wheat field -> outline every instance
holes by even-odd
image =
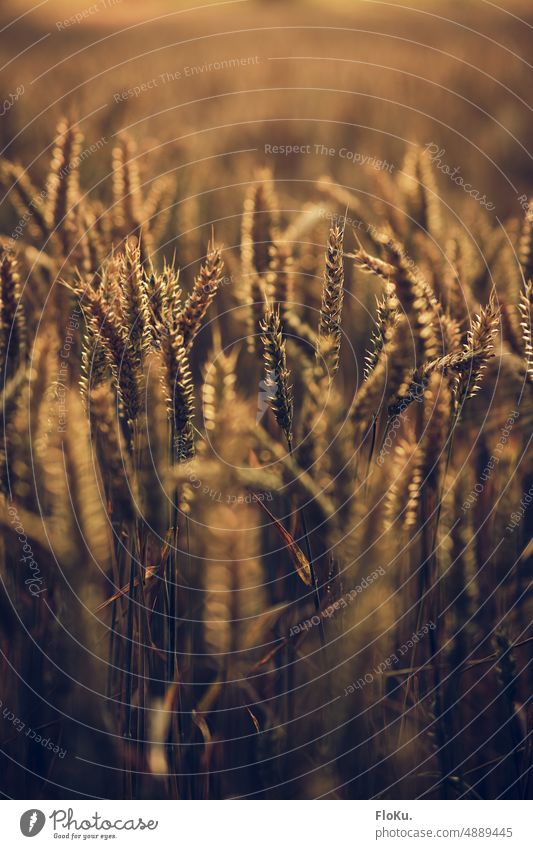
[[[532,799],[532,740],[533,316],[533,170],[531,162],[531,69],[526,60],[532,20],[528,4],[427,4],[256,2],[130,4],[101,0],[94,4],[9,2],[3,6],[0,249],[0,355],[2,406],[0,461],[0,790],[7,799]]]

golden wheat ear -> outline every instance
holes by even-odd
[[[529,203],[529,207],[524,218],[518,249],[519,259],[524,279],[526,282],[533,279],[533,197]]]
[[[461,344],[461,326],[458,320],[445,313],[440,318],[440,329],[442,344],[442,348],[444,355],[451,355],[456,353],[460,350]]]
[[[85,329],[83,335],[80,368],[80,392],[83,403],[87,407],[88,399],[92,390],[104,382],[109,373],[109,362],[105,348],[97,333],[95,322],[91,320],[91,315],[86,315],[85,320]]]
[[[408,529],[415,526],[417,518],[417,510],[420,482],[420,475],[419,470],[420,464],[419,447],[413,427],[406,427],[404,436],[400,437],[395,446],[392,459],[390,473],[391,477],[384,503],[384,522],[386,531],[394,530],[398,524]]]
[[[140,180],[138,163],[135,154],[135,146],[133,142],[128,136],[124,135],[119,140],[112,153],[114,208],[113,206],[115,231],[121,239],[130,234],[136,234],[140,221]]]
[[[350,406],[349,417],[353,425],[363,430],[379,417],[384,407],[392,414],[389,405],[390,401],[407,393],[412,372],[409,366],[412,356],[409,341],[409,329],[406,317],[399,313],[391,336],[380,349],[375,363],[367,378],[358,388]]]
[[[28,219],[28,229],[30,234],[36,235],[45,240],[52,231],[46,204],[46,191],[39,192],[28,175],[21,166],[3,159],[0,163],[0,182],[8,193],[10,201],[21,218]]]
[[[404,388],[403,394],[397,397],[389,409],[392,414],[397,414],[403,410],[415,400],[420,397],[420,391],[427,388],[430,376],[435,372],[447,375],[455,367],[463,367],[468,356],[461,348],[461,332],[459,322],[445,313],[438,317],[438,326],[442,355],[430,361],[426,361],[412,371],[410,380]]]
[[[26,341],[26,323],[25,314],[22,302],[22,291],[16,261],[13,255],[8,252],[4,246],[0,246],[0,372],[3,376],[3,380],[11,376],[25,359]]]
[[[455,365],[456,377],[453,387],[456,409],[460,410],[464,402],[476,395],[481,386],[483,374],[489,361],[493,356],[495,337],[499,326],[500,311],[493,293],[486,307],[482,308],[471,324],[463,350],[463,360],[459,359]]]
[[[54,391],[57,377],[58,347],[57,334],[44,320],[39,333],[34,341],[32,369],[23,362],[8,381],[2,380],[2,412],[4,437],[0,446],[0,490],[12,498],[19,499],[21,504],[31,510],[47,512],[48,506],[45,499],[40,492],[40,504],[37,503],[35,482],[41,482],[45,478],[41,473],[41,457],[46,454],[48,442],[50,398]]]
[[[524,285],[521,293],[519,305],[520,315],[521,320],[520,323],[522,334],[526,373],[530,382],[533,382],[533,284],[530,279]]]
[[[354,260],[356,267],[367,273],[372,273],[379,277],[387,283],[395,283],[394,279],[395,269],[393,265],[377,257],[375,257],[362,248],[360,248],[353,253],[346,253],[345,256]]]
[[[138,364],[132,358],[127,338],[122,323],[116,313],[107,303],[101,290],[96,291],[89,289],[85,292],[87,321],[91,332],[95,336],[96,342],[102,346],[118,392],[121,412],[124,424],[128,432],[140,413],[142,402],[142,385],[140,381]]]
[[[195,278],[192,290],[183,307],[178,317],[177,322],[178,331],[182,338],[185,349],[189,351],[195,337],[199,331],[204,317],[209,307],[216,295],[224,279],[224,266],[221,249],[212,242],[209,242],[207,254],[198,274]]]
[[[249,307],[247,316],[248,330],[248,350],[259,353],[260,345],[257,335],[263,314],[264,298],[273,298],[275,285],[280,283],[277,277],[282,261],[278,249],[279,229],[278,203],[273,187],[272,174],[269,169],[260,169],[255,176],[254,182],[250,185],[245,198],[241,229],[241,300]]]
[[[80,370],[80,393],[84,406],[87,407],[88,398],[92,390],[102,383],[106,378],[108,371],[108,362],[103,348],[99,343],[97,336],[92,328],[86,328],[83,338],[81,355]]]
[[[61,246],[63,256],[68,256],[74,244],[78,228],[78,214],[76,208],[80,198],[78,169],[79,163],[79,154],[83,137],[79,130],[70,124],[67,119],[62,119],[58,125],[47,184],[47,216]]]
[[[194,413],[194,392],[188,357],[183,337],[177,328],[164,335],[161,340],[161,348],[164,371],[162,381],[165,393],[169,418],[172,428],[173,456],[177,462],[183,462],[191,458],[194,454],[194,431],[192,422]]]
[[[84,256],[82,266],[83,270],[86,272],[90,282],[95,288],[99,285],[101,270],[107,254],[107,247],[97,220],[96,203],[94,206],[85,200],[80,212],[81,246]]]
[[[272,283],[271,285],[273,305],[279,307],[281,316],[285,320],[286,316],[290,314],[294,300],[295,268],[295,264],[294,257],[290,253],[280,256],[272,273]]]
[[[344,236],[344,226],[335,226],[330,228],[325,258],[325,267],[318,333],[317,360],[326,370],[331,380],[338,371],[340,362],[341,334],[341,320],[344,292],[343,242]]]
[[[250,187],[246,195],[242,220],[241,237],[241,257],[244,273],[249,275],[254,271],[260,275],[267,273],[270,269],[273,254],[279,234],[279,222],[278,203],[273,188],[271,171],[267,169],[260,169],[257,174],[255,181]]]
[[[500,305],[502,329],[502,341],[506,342],[512,352],[522,360],[524,353],[524,349],[520,321],[520,300],[517,311],[514,305],[504,296],[500,295]]]
[[[285,436],[290,450],[292,449],[292,437],[293,407],[292,388],[289,384],[289,372],[287,367],[286,352],[279,312],[267,306],[266,313],[261,323],[263,350],[263,355],[267,388],[269,392],[270,404],[276,420]]]
[[[218,440],[224,438],[224,434],[220,427],[225,418],[232,415],[232,408],[237,398],[235,389],[237,377],[235,369],[240,350],[236,348],[228,354],[221,350],[218,344],[213,348],[203,372],[204,380],[202,391],[203,416],[204,426],[209,435],[210,442],[214,440],[218,445]]]
[[[182,291],[179,280],[179,269],[165,262],[161,276],[161,282],[163,289],[163,323],[176,328],[182,308]]]
[[[142,372],[145,356],[149,351],[152,335],[148,299],[146,288],[147,283],[141,260],[141,251],[139,241],[135,238],[126,240],[124,254],[119,257],[118,268],[118,284],[124,296],[124,314],[123,319],[124,333],[128,340],[128,347],[132,358],[140,372]]]
[[[407,252],[402,244],[392,237],[384,241],[384,251],[395,270],[393,278],[395,285],[397,298],[411,325],[419,359],[419,364],[432,359],[437,356],[439,348],[435,330],[438,320],[440,308],[427,282],[416,272],[411,269]]]
[[[398,170],[396,178],[396,189],[401,195],[401,205],[406,209],[409,219],[425,231],[429,230],[429,219],[431,214],[429,209],[432,205],[427,186],[427,180],[433,186],[433,178],[431,172],[431,164],[423,152],[417,146],[412,146],[407,149],[403,160],[402,168]]]
[[[378,361],[382,350],[385,344],[391,339],[398,321],[398,302],[395,296],[394,287],[388,283],[385,293],[381,299],[376,299],[377,303],[376,316],[374,322],[375,326],[371,335],[371,343],[372,347],[366,352],[365,360],[364,379],[368,380]]]

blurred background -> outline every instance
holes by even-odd
[[[153,178],[169,171],[178,176],[183,191],[201,177],[205,194],[198,198],[200,216],[214,205],[223,204],[226,216],[241,207],[239,193],[222,189],[261,163],[271,166],[279,180],[294,177],[297,157],[298,179],[285,189],[299,198],[309,193],[309,182],[326,173],[347,185],[364,182],[363,169],[345,158],[315,154],[284,156],[264,153],[264,144],[344,146],[368,157],[386,158],[398,168],[409,145],[432,143],[445,150],[444,161],[464,175],[482,193],[497,195],[499,218],[520,213],[516,198],[532,184],[533,170],[530,148],[532,95],[526,72],[529,68],[532,4],[515,0],[501,8],[490,2],[402,3],[337,0],[318,2],[236,0],[221,3],[155,2],[148,4],[126,0],[30,3],[7,0],[1,4],[2,34],[1,85],[6,94],[23,85],[24,93],[0,120],[3,155],[30,163],[30,173],[45,173],[56,120],[63,114],[78,122],[89,144],[104,136],[112,141],[121,130],[131,133],[139,146],[141,167]],[[106,144],[82,165],[83,179],[95,186],[109,169],[111,145]]]

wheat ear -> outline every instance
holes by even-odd
[[[318,363],[323,364],[331,380],[339,369],[341,340],[341,320],[344,292],[343,248],[344,228],[340,226],[335,226],[330,229],[325,257],[325,267],[316,354]]]
[[[174,446],[174,455],[179,462],[187,461],[194,455],[194,432],[192,422],[194,410],[194,399],[193,384],[186,350],[183,338],[176,328],[167,334],[163,336],[161,344],[164,370],[163,383],[166,395],[167,408],[172,427],[172,438]]]
[[[12,255],[0,245],[0,370],[6,365],[6,373],[3,378],[12,374],[18,364],[23,360],[26,343],[26,325],[24,312],[21,300],[21,286],[16,261]]]
[[[271,407],[277,422],[285,437],[290,450],[292,450],[292,437],[293,407],[292,388],[289,384],[289,372],[287,367],[285,343],[283,335],[279,310],[267,308],[261,324],[264,362],[267,388],[271,390],[269,395]]]
[[[189,350],[195,337],[199,331],[201,323],[224,278],[224,266],[220,249],[210,242],[208,248],[206,257],[194,282],[193,288],[178,318],[178,332],[182,337],[184,349]]]
[[[519,305],[520,315],[521,320],[520,325],[522,332],[523,343],[526,366],[526,373],[530,381],[533,381],[533,282],[529,279],[524,285],[521,293]]]
[[[520,264],[522,268],[524,279],[526,282],[533,279],[533,214],[533,197],[530,201],[528,210],[524,218],[518,251]]]

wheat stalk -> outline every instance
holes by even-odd
[[[138,497],[129,455],[126,450],[117,418],[114,414],[116,407],[116,397],[109,384],[102,383],[92,390],[90,394],[89,414],[94,436],[100,456],[101,467],[106,469],[106,480],[113,516],[130,524],[136,518]]]

